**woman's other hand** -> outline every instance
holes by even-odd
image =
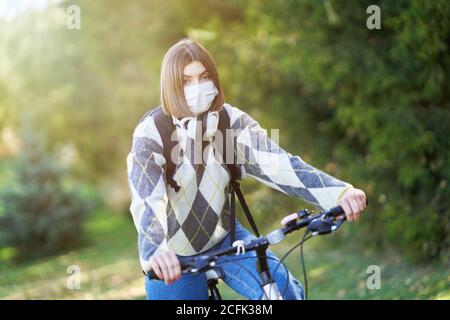
[[[181,268],[179,260],[177,256],[172,252],[164,251],[160,253],[151,257],[149,262],[150,262],[151,269],[155,272],[159,279],[164,280],[165,284],[168,285],[172,284],[175,281],[181,279]]]
[[[367,206],[366,195],[362,190],[351,187],[351,188],[347,189],[338,202],[338,203],[343,209],[345,213],[346,217],[348,221],[354,221],[360,218],[361,213]],[[297,213],[292,213],[282,219],[281,224],[285,225],[291,221],[297,219],[298,217]]]
[[[354,188],[353,187],[346,190],[339,200],[338,203],[343,209],[346,215],[347,221],[355,221],[359,219],[362,211],[366,208],[367,204],[365,192],[360,189]]]

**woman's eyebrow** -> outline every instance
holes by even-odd
[[[184,74],[183,73],[183,77],[189,78],[193,77],[192,76]],[[208,71],[206,70],[204,71],[200,74],[200,76],[208,73]]]

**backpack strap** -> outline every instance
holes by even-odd
[[[238,181],[230,181],[231,185],[232,185],[231,189],[232,195],[231,193],[232,199],[230,200],[234,203],[235,202],[234,198],[234,194],[236,194],[243,210],[252,229],[257,237],[261,236],[260,235],[255,221],[246,202],[243,194],[240,188],[240,185]],[[235,240],[235,219],[236,215],[235,211],[234,204],[232,209],[230,204],[231,215],[230,228],[231,236],[230,234],[231,245]]]
[[[260,236],[258,229],[240,188],[240,184],[238,180],[240,176],[240,170],[236,163],[236,158],[234,150],[234,138],[231,130],[225,130],[231,128],[230,118],[225,108],[222,108],[219,113],[219,121],[218,128],[224,138],[223,150],[220,150],[223,161],[227,161],[227,144],[232,143],[232,144],[229,150],[233,150],[233,158],[232,163],[226,163],[230,173],[230,180],[228,189],[230,194],[230,239],[231,245],[235,241],[236,233],[236,222],[235,195],[237,195],[242,208],[256,236]]]
[[[152,113],[154,119],[155,125],[158,130],[162,140],[163,146],[163,155],[166,160],[166,171],[165,169],[166,182],[177,192],[179,191],[180,187],[174,179],[174,176],[176,165],[172,160],[172,150],[178,147],[177,141],[171,139],[172,135],[176,130],[175,126],[172,121],[171,117],[164,113],[161,107],[157,107],[159,108],[154,109]],[[176,153],[178,157],[179,153]]]

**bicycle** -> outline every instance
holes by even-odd
[[[228,256],[234,254],[243,254],[246,252],[254,250],[257,254],[258,266],[258,271],[262,280],[263,296],[263,300],[283,300],[282,296],[277,285],[272,278],[267,261],[266,251],[269,247],[277,244],[283,241],[289,233],[306,227],[307,228],[301,241],[292,248],[284,255],[275,269],[275,271],[287,256],[295,249],[301,245],[301,260],[303,268],[305,291],[305,299],[307,299],[308,287],[303,255],[303,244],[309,239],[314,236],[328,234],[334,232],[346,221],[345,214],[341,206],[338,206],[314,215],[306,209],[297,212],[297,219],[289,221],[285,227],[274,230],[267,235],[253,239],[245,243],[241,240],[235,241],[231,247],[217,250],[208,254],[191,257],[179,257],[182,273],[192,273],[205,272],[206,276],[209,293],[209,300],[223,300],[217,286],[219,279],[224,279],[224,272],[216,263],[219,258]],[[154,271],[150,270],[150,272],[146,275],[153,279],[160,280]]]

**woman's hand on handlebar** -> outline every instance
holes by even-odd
[[[345,192],[338,201],[337,205],[341,207],[345,214],[347,221],[354,221],[360,218],[361,213],[367,206],[367,199],[365,194],[362,190],[351,187],[345,191]],[[286,226],[289,222],[298,219],[298,213],[293,213],[281,219],[281,224]],[[338,219],[342,217],[340,216]]]
[[[172,284],[175,281],[180,279],[182,274],[181,273],[181,266],[178,258],[173,252],[167,251],[162,252],[152,256],[149,261],[151,269],[155,272],[159,279],[164,280],[165,284],[168,285]]]
[[[340,205],[344,211],[346,215],[347,221],[354,221],[359,219],[362,211],[366,208],[367,204],[365,192],[360,189],[355,188],[351,187],[345,191],[345,192],[338,201],[338,205]]]

